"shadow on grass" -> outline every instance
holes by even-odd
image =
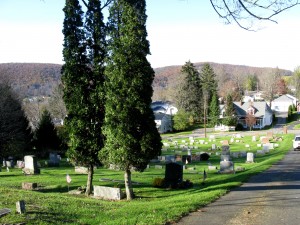
[[[74,213],[69,213],[63,212],[65,213],[59,212],[45,212],[38,210],[35,211],[30,209],[26,211],[27,217],[27,221],[25,222],[31,222],[29,223],[35,224],[36,221],[42,221],[47,223],[48,224],[68,224],[75,223],[79,217]]]

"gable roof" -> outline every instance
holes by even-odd
[[[290,97],[288,96],[290,95],[283,95],[273,100],[273,102],[292,102],[293,104],[294,99]]]
[[[234,102],[234,107],[236,111],[237,116],[246,116],[247,114],[247,112],[250,107],[254,108],[254,116],[257,117],[261,117],[265,116],[266,112],[272,114],[272,110],[271,109],[267,104],[267,103],[263,101],[264,102],[247,102],[243,103],[239,102]]]

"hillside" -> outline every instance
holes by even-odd
[[[52,89],[60,82],[61,74],[61,65],[55,64],[29,63],[5,63],[0,65],[0,79],[3,80],[7,79],[11,84],[14,90],[15,90],[23,97],[42,96],[50,96],[52,93]],[[173,100],[176,87],[182,80],[182,76],[180,72],[181,68],[181,64],[177,66],[168,66],[154,69],[155,71],[155,79],[153,84],[154,92],[153,100]],[[256,75],[259,79],[263,79],[264,75],[275,69],[269,68],[264,68],[245,66],[213,63],[210,63],[217,75],[219,83],[219,89],[222,89],[225,81],[232,79],[239,79],[240,77],[244,77],[248,75]],[[289,76],[293,72],[286,70],[280,70],[280,74]],[[193,63],[199,71],[204,63]]]
[[[263,81],[266,76],[271,73],[275,72],[276,68],[266,68],[255,67],[240,65],[220,64],[216,63],[209,63],[212,67],[217,76],[218,82],[219,91],[222,96],[222,90],[228,88],[229,81],[232,81],[232,83],[240,82],[249,75],[254,75],[258,77],[259,82]],[[182,65],[172,66],[158,68],[155,69],[154,91],[153,100],[168,100],[175,101],[175,94],[177,90],[177,85],[182,81],[183,77],[181,73],[181,69]],[[292,76],[292,71],[279,69],[279,71],[282,76]],[[204,62],[200,63],[193,63],[199,72],[201,69],[204,64]]]
[[[0,79],[8,81],[16,92],[22,97],[42,96],[50,96],[52,93],[52,89],[60,82],[61,74],[60,75],[61,69],[61,65],[55,64],[31,63],[5,63],[0,65]]]

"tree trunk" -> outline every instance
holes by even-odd
[[[93,178],[94,168],[92,164],[90,166],[89,164],[88,172],[88,176],[86,190],[85,195],[87,196],[91,194],[92,190],[92,184]]]
[[[132,186],[131,176],[131,172],[128,168],[127,170],[126,168],[124,176],[125,185],[127,200],[132,200],[134,198]]]

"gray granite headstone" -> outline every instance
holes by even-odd
[[[120,188],[116,188],[101,186],[94,186],[94,197],[97,197],[109,200],[120,200],[124,198],[125,196],[123,192],[122,192]]]
[[[50,153],[49,155],[48,166],[56,167],[59,166],[60,161],[58,157],[57,153]]]
[[[235,173],[234,168],[234,163],[231,161],[221,161],[220,164],[220,169],[219,173]]]

